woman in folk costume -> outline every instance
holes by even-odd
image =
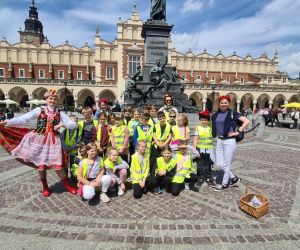
[[[64,112],[60,111],[56,108],[58,97],[58,92],[55,90],[48,90],[44,95],[48,104],[43,107],[39,107],[17,118],[0,122],[0,125],[20,127],[27,124],[29,121],[37,119],[37,128],[27,134],[28,130],[20,128],[16,129],[4,127],[0,126],[0,131],[3,135],[1,137],[0,143],[4,144],[5,148],[11,152],[13,156],[23,161],[23,162],[33,164],[39,172],[41,183],[42,181],[43,189],[42,194],[47,198],[50,194],[46,177],[46,169],[54,169],[68,191],[72,194],[76,194],[76,189],[69,185],[64,169],[67,165],[67,158],[63,151],[58,129],[62,126],[64,126],[69,129],[73,129],[76,128],[76,123],[69,118]],[[13,134],[13,139],[9,138]]]

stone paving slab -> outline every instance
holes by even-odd
[[[110,203],[106,204],[101,203],[95,206],[89,206],[88,202],[84,202],[77,196],[73,196],[65,192],[63,186],[53,172],[48,172],[49,185],[52,192],[50,198],[44,198],[40,193],[40,185],[37,171],[20,163],[10,157],[1,147],[0,152],[0,239],[1,249],[76,249],[80,248],[91,249],[226,249],[300,249],[300,243],[300,158],[299,154],[300,131],[267,127],[264,139],[248,138],[239,144],[233,164],[234,172],[243,179],[238,187],[233,187],[224,192],[216,192],[208,186],[202,186],[199,192],[183,191],[179,197],[173,197],[165,192],[161,195],[148,194],[140,200],[133,199],[131,190],[127,191],[123,197],[113,197]],[[270,200],[270,213],[258,219],[254,219],[238,209],[239,198],[244,194],[246,186],[252,186],[262,191]],[[212,169],[218,181],[220,177],[220,171],[216,168]]]

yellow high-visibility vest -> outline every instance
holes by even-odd
[[[155,175],[157,175],[159,171],[161,171],[165,170],[167,172],[171,171],[175,166],[176,168],[177,163],[174,158],[171,157],[168,163],[166,163],[163,157],[159,157],[158,159],[157,157],[157,169],[155,171]]]
[[[201,126],[198,126],[197,129],[198,134],[197,143],[197,148],[202,149],[212,149],[213,147],[212,134],[212,130],[210,126],[205,127]]]
[[[132,155],[132,159],[130,168],[130,172],[132,180],[132,184],[136,184],[139,182],[137,181],[142,181],[143,179],[149,175],[150,168],[149,161],[149,157],[145,156],[143,156],[143,164],[140,163],[139,158],[140,154],[136,153]]]
[[[192,159],[189,153],[187,160],[183,162],[183,167],[181,170],[177,171],[174,177],[173,176],[172,182],[177,183],[183,183],[185,179],[186,178],[190,178],[190,172],[191,174],[194,170],[192,164]],[[177,153],[174,158],[177,163],[183,161],[183,156],[181,153]]]
[[[125,137],[125,133],[126,125],[122,125],[120,126],[116,126],[112,127],[112,132],[114,136],[115,145],[118,150],[120,150],[123,144]],[[128,145],[127,146],[128,148]]]

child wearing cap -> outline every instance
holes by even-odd
[[[103,158],[105,156],[106,150],[110,137],[110,135],[107,123],[108,117],[106,113],[104,112],[102,112],[99,117],[99,125],[97,126],[96,133],[96,138],[95,143],[100,154]]]
[[[210,120],[210,116],[208,111],[204,111],[199,113],[199,119],[200,123],[197,127],[195,132],[194,141],[194,146],[200,154],[200,158],[197,161],[197,174],[201,182],[201,184],[205,182],[209,185],[216,186],[213,179],[212,172],[211,168],[214,161],[214,150],[212,138],[212,130],[210,124],[209,125]]]

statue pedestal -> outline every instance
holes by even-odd
[[[155,20],[148,20],[147,22],[143,24],[141,36],[145,39],[145,63],[146,65],[150,65],[152,66],[156,64],[156,60],[159,59],[162,65],[165,61],[168,54],[168,42],[173,25],[169,25],[169,24],[163,21]]]
[[[156,20],[149,20],[143,25],[142,32],[142,36],[145,40],[145,64],[142,69],[143,81],[136,81],[136,87],[140,93],[140,95],[134,91],[131,92],[131,97],[125,96],[124,101],[125,106],[137,107],[141,107],[143,105],[150,105],[155,104],[159,108],[164,106],[164,94],[169,93],[173,95],[174,101],[174,106],[179,110],[177,111],[182,112],[182,107],[191,105],[187,95],[181,92],[180,88],[182,86],[178,79],[174,82],[172,82],[172,66],[168,64],[163,68],[164,74],[168,77],[164,77],[171,85],[167,93],[164,89],[166,88],[159,89],[152,93],[147,95],[147,99],[143,100],[141,97],[141,93],[146,93],[150,88],[154,86],[154,83],[150,81],[150,71],[152,67],[156,66],[156,61],[159,60],[161,65],[164,65],[168,56],[168,45],[169,41],[170,33],[174,25],[170,25],[164,21]]]

